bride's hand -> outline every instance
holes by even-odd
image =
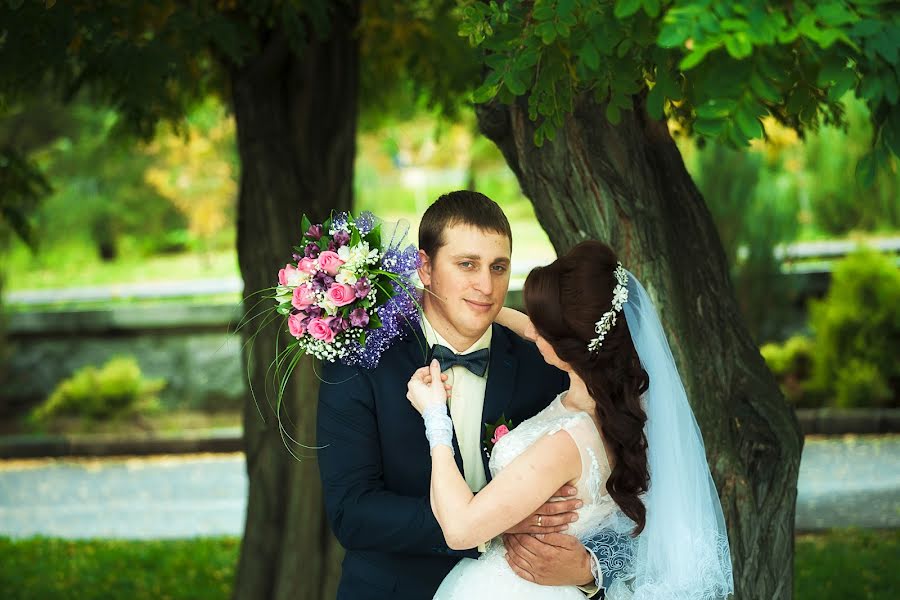
[[[433,360],[429,366],[423,367],[414,372],[408,383],[407,397],[415,409],[421,414],[428,405],[436,403],[446,404],[453,387],[446,383],[448,375],[441,373],[438,360]]]

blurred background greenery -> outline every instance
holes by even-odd
[[[872,188],[858,186],[852,171],[871,143],[872,131],[865,105],[849,94],[843,99],[849,126],[844,130],[824,125],[804,138],[770,120],[765,123],[767,138],[740,152],[712,143],[700,144],[674,130],[686,163],[713,213],[729,263],[736,294],[750,327],[790,401],[801,407],[898,407],[898,283],[897,254],[863,250],[869,244],[900,237],[900,176],[895,158],[877,173]],[[12,114],[0,124],[0,139],[27,140],[31,159],[45,174],[52,193],[31,214],[33,237],[30,245],[6,229],[0,236],[4,248],[0,272],[5,292],[208,279],[239,279],[235,246],[235,211],[238,171],[234,121],[225,106],[210,96],[174,128],[162,125],[150,142],[137,143],[116,135],[120,115],[77,100],[66,107],[42,101]],[[356,210],[371,210],[388,220],[408,219],[413,237],[418,217],[441,192],[466,187],[480,190],[499,202],[509,216],[514,230],[514,261],[522,277],[533,265],[551,261],[556,254],[496,146],[478,134],[473,113],[464,107],[450,117],[410,100],[392,112],[363,113],[354,180]],[[863,249],[846,257],[789,251],[799,242],[848,242]],[[809,290],[795,274],[818,273],[828,279],[841,284]],[[239,291],[220,294],[215,301],[239,302]],[[35,309],[13,302],[6,308],[16,311]],[[52,309],[77,308],[79,304],[56,303]]]

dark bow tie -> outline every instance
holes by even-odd
[[[490,351],[487,348],[474,351],[470,353],[461,355],[442,345],[437,344],[432,347],[432,356],[439,361],[442,372],[456,365],[462,366],[481,378],[485,375],[488,365]]]

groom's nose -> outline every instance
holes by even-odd
[[[478,271],[474,285],[476,290],[488,297],[492,295],[494,282],[490,267],[488,267]]]

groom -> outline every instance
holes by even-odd
[[[426,288],[421,327],[410,327],[405,338],[384,353],[377,368],[371,370],[324,362],[319,398],[317,434],[318,457],[327,514],[336,537],[346,550],[337,598],[341,600],[383,599],[429,600],[447,574],[462,557],[478,558],[479,550],[455,551],[448,548],[429,504],[430,454],[421,417],[406,399],[406,384],[414,371],[425,364],[432,354],[439,359],[452,387],[449,405],[454,427],[454,451],[457,462],[470,488],[477,493],[490,478],[482,424],[498,422],[502,415],[517,425],[537,413],[568,385],[564,373],[546,364],[534,345],[493,322],[505,300],[510,276],[511,232],[508,221],[497,204],[479,192],[459,191],[443,195],[423,215],[419,232],[421,267],[418,274]],[[506,535],[510,564],[520,576],[545,585],[579,585],[589,598],[602,596],[591,570],[591,556],[576,538],[557,533],[574,518],[575,500],[547,503]],[[567,486],[558,494],[575,493]]]

